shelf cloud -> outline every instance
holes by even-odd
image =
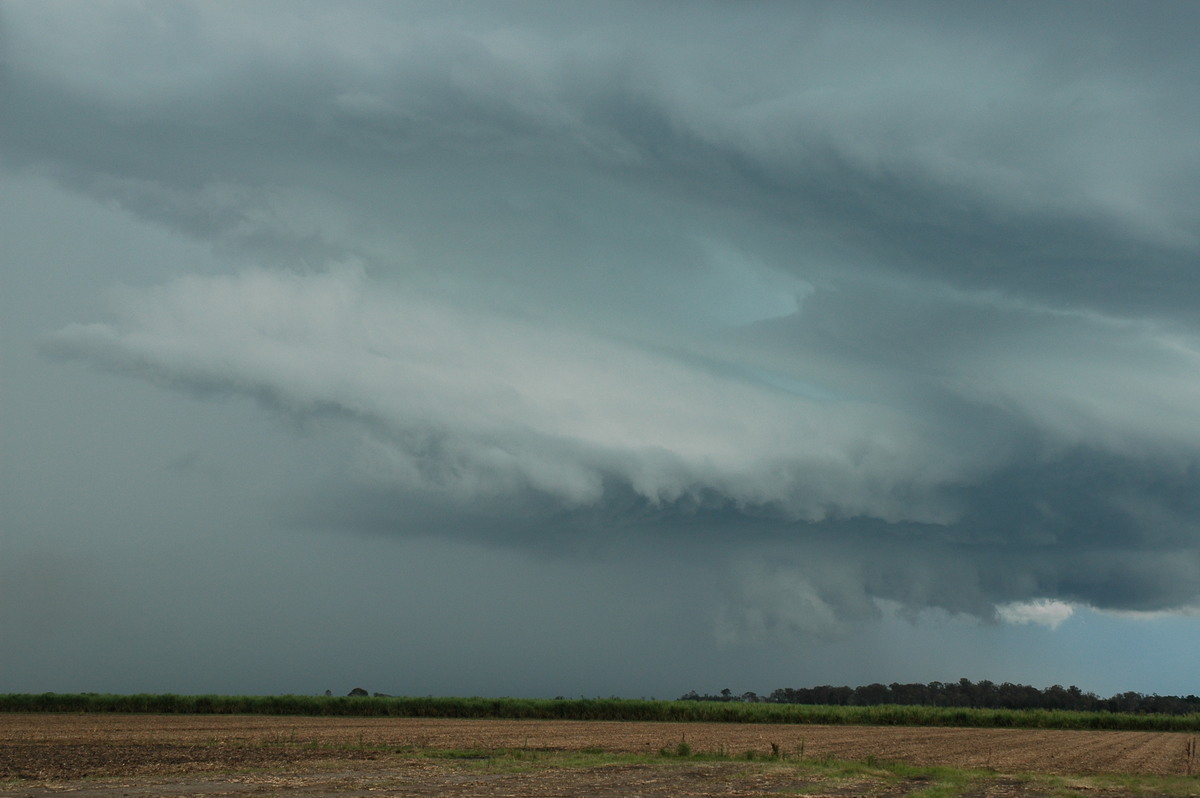
[[[354,446],[353,467],[275,508],[275,516],[346,537],[454,538],[538,558],[550,550],[585,560],[618,545],[682,551],[724,573],[713,638],[735,648],[778,635],[836,637],[892,607],[1059,628],[1080,606],[1115,612],[1181,612],[1200,603],[1200,275],[1197,55],[1186,35],[1198,11],[1178,5],[1014,9],[935,4],[654,7],[437,4],[75,5],[18,3],[4,7],[0,162],[212,252],[211,260],[154,264],[154,278],[108,285],[102,309],[40,332],[39,352],[205,401],[249,398],[280,424],[327,430]]]

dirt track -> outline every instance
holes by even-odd
[[[71,788],[73,795],[232,795],[254,793],[325,795],[651,795],[762,795],[797,786],[785,773],[734,762],[606,766],[585,778],[577,771],[556,769],[538,773],[487,773],[412,757],[412,749],[509,749],[653,753],[685,740],[694,752],[771,753],[773,743],[785,755],[885,761],[990,769],[1002,773],[1094,774],[1115,772],[1182,776],[1188,770],[1186,747],[1191,735],[1164,733],[647,723],[311,718],[294,717],[79,715],[0,715],[0,796],[47,795]],[[859,794],[904,794],[858,785]],[[1030,793],[997,788],[986,795],[1026,795]]]

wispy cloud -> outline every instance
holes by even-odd
[[[1042,599],[1033,601],[1015,602],[997,606],[997,613],[1004,622],[1011,624],[1036,624],[1055,629],[1074,614],[1074,608],[1069,604],[1055,600]]]

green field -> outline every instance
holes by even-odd
[[[818,706],[790,704],[616,699],[555,699],[402,697],[243,696],[148,694],[127,695],[42,693],[0,695],[0,712],[69,712],[181,714],[248,714],[318,716],[533,719],[863,725],[1200,732],[1200,714],[1174,715],[1038,710],[1011,710],[892,705],[872,706]]]

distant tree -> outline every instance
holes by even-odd
[[[853,703],[860,706],[873,706],[891,702],[889,700],[890,694],[888,688],[884,685],[880,683],[872,683],[872,684],[858,687],[854,690]]]
[[[1115,695],[1108,700],[1108,710],[1115,712],[1136,712],[1140,710],[1143,702],[1144,696],[1138,692],[1128,691],[1127,692]]]
[[[764,698],[751,691],[736,695],[727,687],[718,695],[689,692],[679,700],[720,702],[730,701],[843,706],[850,705],[869,706],[889,704],[1018,709],[1063,709],[1077,711],[1103,711],[1133,713],[1176,714],[1200,713],[1200,697],[1191,694],[1185,697],[1151,695],[1129,692],[1102,699],[1073,685],[1066,688],[1056,685],[1040,690],[1031,686],[1005,682],[998,685],[988,680],[974,683],[964,678],[956,682],[932,682],[925,684],[874,683],[856,688],[825,685],[814,687],[776,689]]]

